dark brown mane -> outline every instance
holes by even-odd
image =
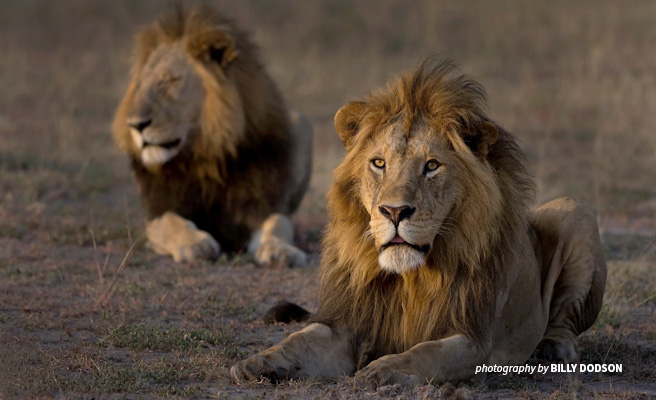
[[[357,133],[345,159],[335,172],[333,182],[327,196],[330,222],[323,239],[320,304],[315,321],[345,327],[357,336],[356,351],[362,365],[381,355],[405,351],[419,342],[434,340],[458,333],[465,334],[483,347],[482,339],[489,330],[496,299],[496,290],[504,279],[504,266],[518,256],[513,252],[515,237],[527,229],[526,215],[528,204],[533,198],[534,188],[525,166],[525,160],[513,136],[499,127],[499,137],[486,155],[492,169],[483,169],[472,150],[476,129],[489,120],[484,111],[486,96],[483,87],[473,80],[457,72],[451,63],[428,60],[411,73],[403,74],[366,98]],[[435,134],[445,135],[473,178],[467,187],[467,201],[461,201],[452,212],[454,226],[437,236],[426,267],[401,275],[385,273],[378,265],[378,255],[367,235],[369,216],[358,198],[361,156],[359,149],[385,126],[402,120],[407,128],[419,121],[428,124]],[[500,193],[498,204],[487,200],[491,192]],[[483,186],[480,182],[493,182]]]
[[[234,20],[218,13],[207,5],[198,5],[190,8],[178,6],[163,14],[152,24],[147,26],[140,31],[137,37],[137,45],[135,49],[136,67],[143,66],[153,49],[162,43],[170,43],[217,30],[229,34],[234,40],[242,57],[247,59],[251,62],[259,58],[256,45],[252,42],[248,33],[238,28]]]

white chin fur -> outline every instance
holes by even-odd
[[[400,274],[418,269],[420,267],[425,264],[425,256],[420,252],[406,245],[396,245],[387,248],[380,253],[378,261],[382,269],[386,271]]]
[[[178,148],[172,149],[167,149],[162,147],[156,146],[149,146],[141,150],[141,159],[144,165],[149,166],[153,166],[162,165],[174,157],[178,152]]]

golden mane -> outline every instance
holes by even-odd
[[[485,155],[492,169],[483,168],[475,150],[477,145],[476,129],[489,120],[484,111],[487,96],[481,85],[458,72],[451,63],[428,60],[411,73],[406,73],[365,98],[358,120],[358,134],[345,146],[349,150],[343,163],[337,168],[327,196],[330,221],[324,235],[321,271],[320,306],[314,320],[332,326],[345,326],[355,334],[359,368],[380,355],[403,352],[418,343],[460,333],[472,338],[480,345],[493,317],[496,287],[504,280],[504,266],[516,258],[514,240],[528,229],[526,214],[535,189],[525,168],[525,160],[513,136],[499,127],[499,138]],[[443,228],[437,236],[426,266],[402,275],[386,273],[378,264],[378,255],[367,233],[370,217],[358,198],[363,146],[389,124],[402,122],[409,132],[412,125],[418,123],[428,124],[434,134],[446,136],[471,177],[471,181],[459,183],[466,194],[450,213],[453,224]]]

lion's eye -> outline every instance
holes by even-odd
[[[381,169],[385,168],[385,161],[381,159],[373,159],[372,162],[373,165],[377,168]]]
[[[425,172],[429,172],[437,170],[441,164],[436,160],[432,159],[425,164]]]

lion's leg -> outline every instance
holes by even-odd
[[[280,214],[271,214],[264,222],[261,228],[253,237],[249,245],[249,251],[254,255],[257,262],[262,265],[288,265],[291,267],[305,267],[307,264],[307,257],[305,253],[293,245],[293,227],[291,222],[287,216]]]
[[[234,365],[230,371],[232,377],[238,382],[266,377],[276,381],[282,379],[292,379],[308,377],[322,377],[330,379],[336,379],[342,376],[352,374],[355,368],[351,342],[348,335],[341,334],[323,324],[315,323],[298,332],[294,333],[277,345],[272,347]]]
[[[530,218],[539,238],[538,254],[542,267],[543,285],[542,296],[545,315],[549,315],[548,325],[542,340],[538,347],[538,356],[549,360],[572,361],[577,360],[578,335],[590,327],[596,319],[602,303],[606,277],[606,266],[595,217],[592,211],[585,206],[569,198],[562,198],[550,202],[537,209]]]
[[[477,366],[484,364],[487,360],[489,355],[488,351],[478,346],[470,339],[463,335],[455,335],[444,339],[417,344],[409,350],[403,353],[386,355],[372,362],[356,374],[356,378],[364,380],[377,386],[396,384],[411,386],[429,383],[457,382],[474,376]]]
[[[216,240],[208,233],[198,229],[194,223],[188,220],[183,218],[177,214],[169,211],[158,217],[148,222],[146,229],[146,235],[148,239],[158,253],[172,256],[176,262],[189,262],[199,259],[216,259],[220,252],[220,247]]]

